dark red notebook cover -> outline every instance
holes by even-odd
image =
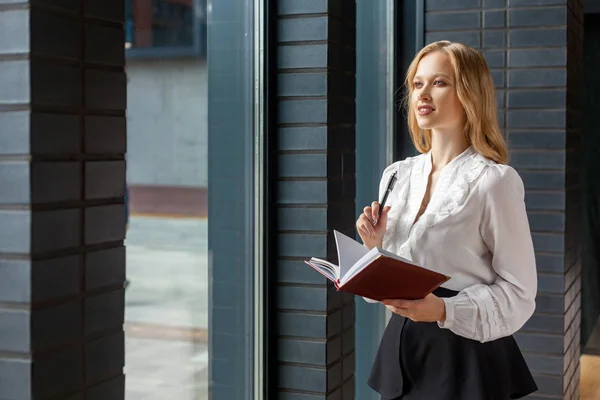
[[[378,301],[388,299],[402,299],[413,300],[423,298],[432,292],[451,277],[384,255],[379,255],[376,259],[342,285],[334,281],[336,289]]]

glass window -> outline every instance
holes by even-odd
[[[197,57],[179,58],[159,54],[152,59],[127,58],[127,128],[128,132],[127,183],[128,227],[126,241],[127,266],[126,299],[126,400],[196,400],[209,398],[208,370],[209,364],[208,325],[209,301],[208,286],[208,159],[207,98],[208,74],[207,59]],[[128,26],[126,46],[145,48],[188,46],[199,40],[193,25],[194,2],[190,0],[128,0],[127,5]]]
[[[403,94],[402,85],[406,69],[422,43],[424,31],[423,24],[424,0],[397,2],[393,0],[372,1],[368,0],[357,0],[357,22],[356,63],[357,67],[356,126],[356,164],[362,166],[356,170],[356,215],[361,214],[363,207],[378,197],[378,187],[383,169],[393,162],[414,154],[415,150],[408,133],[405,116],[400,106]],[[366,384],[381,337],[391,313],[383,308],[377,308],[363,301],[356,301],[356,398],[363,400],[376,400],[380,396]]]
[[[253,184],[255,161],[253,144],[258,131],[254,124],[261,107],[255,109],[254,90],[255,33],[253,29],[254,7],[243,0],[221,0],[210,5],[211,36],[193,31],[198,25],[189,24],[189,9],[193,8],[193,23],[206,20],[206,0],[128,0],[126,12],[129,26],[125,46],[129,47],[126,65],[127,79],[127,125],[128,133],[127,178],[128,229],[125,243],[127,252],[126,313],[126,400],[164,400],[253,399],[261,387],[262,368],[258,367],[261,338],[254,332],[259,325],[260,301],[255,301],[255,288],[262,280],[256,278],[259,241],[255,243],[255,194],[263,192]],[[211,53],[201,56],[196,50],[209,48]]]
[[[374,1],[359,0],[355,3],[357,8],[356,77],[356,164],[362,166],[356,170],[356,215],[360,214],[365,206],[378,197],[378,185],[384,168],[392,162],[393,156],[390,151],[395,138],[396,116],[395,98],[396,88],[395,70],[396,64],[395,53],[397,42],[395,37],[397,8],[393,0]],[[379,399],[379,395],[366,384],[370,373],[370,369],[388,318],[384,309],[362,301],[356,301],[355,331],[356,371],[355,389],[357,399],[372,400]],[[367,132],[377,132],[373,134],[364,134]]]

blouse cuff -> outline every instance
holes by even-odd
[[[444,321],[438,321],[438,325],[440,328],[444,328],[449,329],[453,326],[454,322],[455,314],[454,305],[450,300],[449,302],[449,298],[441,298],[444,302],[445,308],[445,317],[446,317]]]
[[[476,332],[475,326],[477,315],[477,306],[472,302],[467,293],[463,292],[459,292],[456,296],[448,298],[442,298],[445,304],[446,318],[443,322],[438,322],[438,326],[441,328],[448,329],[462,336],[472,338],[475,336]]]

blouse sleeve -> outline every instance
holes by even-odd
[[[532,315],[535,309],[535,298],[537,291],[537,276],[534,250],[524,200],[524,185],[518,173],[511,167],[495,165],[490,170],[479,190],[483,200],[483,215],[480,228],[481,234],[491,253],[491,264],[497,275],[495,280],[491,285],[479,284],[467,288],[453,297],[444,299],[446,310],[446,321],[437,323],[440,327],[448,329],[460,336],[484,342],[511,335],[520,329]]]

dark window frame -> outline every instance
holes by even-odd
[[[125,53],[127,58],[132,59],[149,59],[182,58],[196,58],[205,59],[207,56],[207,27],[208,15],[207,0],[193,0],[193,4],[194,16],[192,19],[193,27],[193,43],[189,46],[163,46],[139,48],[134,47],[126,49]],[[128,33],[128,29],[127,25],[130,20],[126,12],[125,19],[125,34],[127,39]],[[125,0],[126,3],[131,3],[135,0]]]
[[[277,74],[268,74],[270,57],[265,59],[256,43],[262,39],[267,53],[272,28],[264,27],[264,39],[256,24],[261,21],[257,14],[271,9],[270,1],[219,0],[212,2],[208,20],[209,33],[207,37],[208,95],[208,114],[209,206],[208,210],[209,284],[209,377],[211,397],[215,399],[251,400],[264,392],[264,398],[270,398],[270,390],[277,388],[270,383],[276,380],[276,365],[271,362],[274,351],[270,351],[270,333],[271,312],[276,313],[275,304],[271,297],[269,281],[271,260],[269,250],[273,242],[269,222],[271,218],[268,207],[272,194],[269,189],[270,176],[269,163],[272,131],[277,128],[270,121],[273,103],[269,102],[270,85]],[[263,57],[263,73],[260,96],[255,90],[259,71],[258,57]],[[263,21],[270,26],[278,21],[266,14]],[[261,145],[262,157],[256,155]],[[264,123],[256,123],[262,118]]]

